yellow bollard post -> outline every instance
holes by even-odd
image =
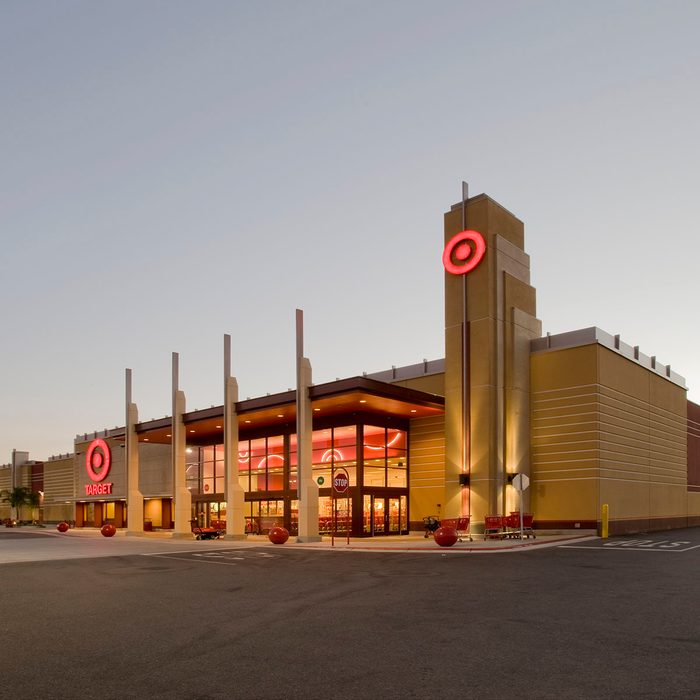
[[[601,521],[601,535],[602,539],[608,539],[609,521],[609,509],[608,504],[602,504]]]

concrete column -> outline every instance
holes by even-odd
[[[172,458],[173,508],[174,529],[172,538],[191,538],[191,495],[186,486],[186,431],[183,418],[186,408],[185,393],[179,390],[179,353],[172,353],[172,445],[171,454]]]
[[[296,391],[298,488],[299,524],[298,542],[308,542],[321,541],[318,528],[318,486],[313,479],[312,468],[312,411],[309,390],[312,383],[312,373],[310,361],[303,356],[303,311],[296,309],[297,386]]]
[[[227,504],[226,521],[226,539],[246,539],[244,508],[245,504],[244,491],[240,484],[238,473],[238,422],[236,410],[236,404],[238,400],[238,385],[236,379],[231,376],[231,360],[230,335],[224,335],[224,457],[225,479],[225,499]]]
[[[126,368],[126,377],[125,408],[126,412],[125,433],[125,452],[127,483],[127,530],[126,534],[131,536],[144,534],[144,502],[143,495],[140,489],[140,476],[138,439],[135,427],[138,422],[138,410],[136,404],[132,402],[132,376],[131,369]]]

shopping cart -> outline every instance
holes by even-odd
[[[461,518],[446,519],[442,520],[440,524],[441,527],[450,527],[456,530],[459,542],[463,541],[462,537],[468,537],[470,541],[474,541],[470,533],[470,516],[460,517]]]
[[[222,531],[212,527],[206,527],[192,526],[192,532],[196,540],[203,540],[218,539],[223,535]]]
[[[507,537],[520,538],[520,511],[513,511],[510,515],[503,518],[504,522],[504,529],[507,529]],[[534,515],[531,513],[523,513],[522,520],[522,533],[523,537],[528,537],[536,538],[533,528]]]
[[[497,515],[486,515],[484,519],[484,540],[493,539],[502,539],[507,535],[504,531],[504,520],[503,516]]]

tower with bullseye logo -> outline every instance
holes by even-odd
[[[477,531],[486,514],[503,514],[516,507],[515,493],[510,483],[515,473],[529,473],[530,426],[529,387],[530,340],[541,335],[541,323],[536,319],[536,291],[530,284],[530,261],[524,250],[524,224],[486,194],[468,198],[465,185],[462,201],[445,214],[443,263],[445,268],[445,473],[444,517],[470,516]]]

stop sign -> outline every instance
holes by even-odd
[[[346,493],[349,487],[349,476],[345,470],[340,470],[335,473],[333,480],[333,487],[334,491],[338,494],[342,494]]]
[[[521,473],[517,473],[513,479],[513,485],[517,492],[521,492],[525,491],[529,486],[529,477],[525,474]]]

